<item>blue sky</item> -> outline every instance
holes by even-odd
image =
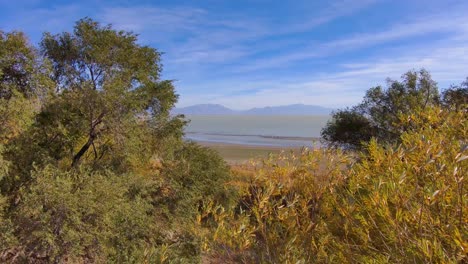
[[[175,84],[180,95],[178,107],[201,103],[218,103],[236,109],[244,109],[256,106],[281,105],[297,103],[312,104],[338,108],[358,103],[368,88],[377,85],[384,85],[387,77],[398,79],[405,71],[423,67],[430,71],[441,89],[462,82],[468,74],[468,0],[341,0],[333,1],[293,0],[285,1],[267,0],[143,1],[123,1],[87,0],[82,1],[0,0],[0,29],[5,31],[18,30],[26,32],[34,45],[39,42],[44,31],[55,33],[71,30],[76,20],[88,16],[105,24],[110,23],[117,29],[131,30],[140,35],[140,43],[154,47],[163,52],[164,78],[176,80]]]

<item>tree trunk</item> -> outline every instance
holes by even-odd
[[[90,130],[89,135],[88,141],[86,142],[78,152],[78,153],[74,155],[71,167],[74,168],[78,166],[83,155],[87,152],[89,148],[93,145],[94,141],[98,135],[99,132],[96,131],[96,127],[101,123],[102,123],[102,118],[103,118],[105,114],[104,112],[99,115],[99,117],[93,122],[92,122]]]
[[[75,168],[76,167],[79,165],[79,162],[82,156],[86,153],[89,148],[93,143],[94,140],[96,136],[91,134],[88,140],[85,145],[82,146],[82,147],[77,154],[73,157],[73,161],[71,166]]]

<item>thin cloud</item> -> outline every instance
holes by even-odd
[[[404,71],[414,69],[425,68],[430,70],[434,79],[439,82],[439,88],[444,89],[454,83],[461,83],[468,75],[466,68],[468,64],[468,48],[465,44],[468,40],[463,41],[459,39],[459,42],[451,43],[441,47],[418,52],[401,52],[399,56],[385,57],[353,62],[340,65],[342,69],[335,72],[321,72],[304,79],[299,80],[295,82],[286,80],[276,79],[272,81],[262,81],[247,83],[242,80],[233,80],[223,85],[217,84],[220,91],[217,95],[212,94],[208,97],[199,96],[196,100],[182,100],[180,105],[187,105],[196,101],[201,102],[220,103],[238,109],[245,109],[256,106],[262,106],[288,104],[302,102],[321,105],[336,108],[353,105],[359,102],[367,89],[379,85],[385,85],[385,78],[399,79]],[[241,86],[250,91],[244,94],[236,92],[229,96],[225,95],[240,90],[231,88]]]
[[[171,8],[162,8],[138,6],[136,7],[116,7],[104,8],[102,11],[102,20],[107,23],[111,23],[116,27],[125,30],[129,30],[137,32],[141,32],[150,29],[153,31],[162,32],[182,33],[186,31],[190,31],[198,28],[200,21],[206,13],[203,9],[187,7]]]
[[[395,2],[400,9],[391,20],[384,16],[381,24],[369,25],[359,29],[363,32],[344,26],[339,33],[330,31],[328,38],[321,37],[321,32],[330,25],[335,26],[351,21],[373,8],[378,11],[391,3],[377,0],[345,0],[322,3],[301,2],[305,10],[294,9],[294,13],[283,12],[277,16],[269,12],[243,12],[247,9],[218,12],[216,8],[197,7],[197,1],[189,6],[148,4],[124,5],[112,4],[101,1],[67,5],[53,4],[46,8],[44,3],[36,4],[32,0],[27,10],[7,4],[8,11],[1,21],[4,30],[18,29],[27,31],[37,42],[43,31],[57,32],[70,30],[77,19],[87,16],[97,19],[105,24],[110,22],[117,29],[131,30],[138,34],[140,42],[157,48],[163,52],[164,78],[179,79],[176,83],[180,95],[180,105],[200,103],[222,103],[234,108],[295,103],[301,102],[336,107],[355,104],[360,100],[366,89],[375,85],[383,84],[386,77],[398,78],[404,71],[415,68],[425,67],[431,72],[442,88],[462,80],[468,75],[465,69],[468,64],[468,19],[465,14],[468,6],[462,1],[451,1],[449,5],[422,1],[418,4],[433,5],[430,9],[417,8],[417,12],[409,12],[407,3]]]
[[[376,3],[381,2],[381,0],[341,0],[339,1],[331,2],[331,4],[317,15],[310,19],[293,24],[283,28],[274,34],[289,34],[301,32],[308,31],[318,26],[325,24],[334,20],[342,17],[351,15],[364,9]]]
[[[182,35],[185,40],[165,50],[169,59],[178,64],[183,63],[193,63],[193,64],[222,62],[220,54],[232,54],[225,57],[224,62],[248,57],[258,52],[250,47],[252,41],[258,41],[268,37],[285,35],[310,30],[320,25],[331,21],[340,17],[352,14],[378,1],[368,0],[359,1],[343,0],[332,3],[311,20],[291,22],[286,27],[269,24],[268,19],[254,18],[239,14],[231,14],[225,17],[210,13],[205,9],[185,7],[165,9],[139,6],[127,7],[105,8],[102,15],[104,22],[113,23],[116,27],[137,32],[147,32],[141,35],[146,41],[150,41],[146,35],[150,35],[154,38],[164,35],[170,38],[178,38]],[[165,41],[160,39],[155,41]]]
[[[383,31],[363,34],[353,35],[349,37],[311,46],[304,49],[279,56],[275,56],[265,59],[255,61],[239,67],[235,70],[242,72],[271,69],[277,67],[283,67],[299,61],[316,58],[325,57],[354,50],[368,47],[403,39],[408,38],[412,38],[428,34],[439,33],[451,34],[456,36],[460,36],[467,33],[468,18],[464,15],[454,16],[454,14],[443,16],[421,18],[415,21],[394,25],[388,29]]]

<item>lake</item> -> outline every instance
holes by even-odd
[[[261,116],[239,115],[188,115],[187,118],[191,121],[185,130],[187,139],[200,142],[204,142],[234,144],[248,145],[290,147],[311,146],[317,141],[320,136],[320,132],[330,118],[328,115],[303,116]]]

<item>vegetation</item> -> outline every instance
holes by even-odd
[[[24,35],[18,32],[1,33],[0,58],[0,205],[1,228],[0,257],[2,262],[24,263],[105,262],[162,262],[169,257],[174,262],[198,262],[199,248],[193,225],[199,202],[202,198],[225,200],[223,185],[229,175],[225,162],[211,150],[182,142],[182,133],[185,122],[181,116],[170,116],[169,111],[178,100],[172,82],[160,79],[160,53],[153,48],[139,45],[133,33],[113,30],[110,26],[102,26],[88,18],[77,22],[72,33],[66,32],[56,35],[45,33],[39,51],[29,44]]]
[[[456,109],[461,109],[465,106],[465,111],[467,110],[466,107],[468,104],[468,76],[466,80],[461,85],[455,86],[453,86],[446,90],[442,92],[442,105],[447,108]]]
[[[401,116],[400,122],[418,126],[417,130],[405,132],[400,137],[401,144],[390,147],[379,145],[375,139],[365,146],[366,151],[358,156],[344,153],[340,149],[306,150],[300,155],[284,155],[234,171],[235,179],[232,184],[240,195],[237,200],[229,209],[209,202],[200,218],[203,225],[216,231],[206,233],[207,251],[211,259],[217,259],[221,262],[264,263],[461,263],[467,262],[468,242],[467,196],[466,177],[468,170],[467,120],[465,111],[451,112],[436,107],[407,116]]]
[[[29,44],[24,34],[17,32],[0,32],[0,262],[13,263],[351,263],[371,262],[376,263],[463,263],[468,261],[468,213],[466,177],[468,173],[467,98],[468,82],[449,88],[440,95],[428,72],[407,72],[401,82],[390,80],[388,88],[377,87],[369,90],[361,105],[337,112],[322,134],[333,144],[347,148],[327,148],[279,154],[241,166],[229,168],[216,151],[183,140],[184,117],[168,114],[178,99],[171,81],[161,79],[160,53],[153,48],[138,44],[136,34],[118,31],[89,19],[82,19],[76,23],[73,31],[54,35],[45,33],[38,49]]]
[[[402,81],[387,80],[388,85],[385,89],[380,86],[375,87],[368,90],[363,100],[360,104],[349,109],[340,110],[335,112],[330,120],[322,131],[322,137],[329,145],[355,149],[359,149],[367,143],[373,138],[377,139],[380,143],[400,143],[400,137],[402,133],[413,128],[412,124],[400,122],[400,115],[410,115],[415,112],[421,112],[439,105],[448,108],[453,107],[458,108],[464,105],[468,102],[468,82],[463,83],[459,86],[454,86],[446,90],[440,96],[436,83],[427,71],[423,69],[418,72],[414,71],[409,71],[402,76]]]

